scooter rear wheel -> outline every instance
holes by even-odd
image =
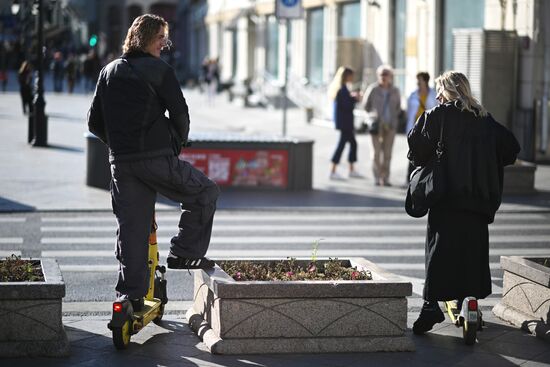
[[[466,345],[474,345],[476,341],[477,337],[478,322],[464,322],[463,327],[463,338],[465,342]]]
[[[153,321],[155,324],[159,324],[162,320],[164,312],[164,305],[160,305],[159,307],[159,311],[157,317],[154,318]]]
[[[113,341],[115,348],[119,350],[123,350],[127,348],[130,342],[131,335],[130,332],[130,321],[126,321],[122,327],[114,327],[112,330]]]

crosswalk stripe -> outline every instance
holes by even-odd
[[[323,230],[328,231],[382,231],[386,230],[389,232],[407,232],[413,230],[422,231],[426,231],[425,225],[421,224],[401,224],[397,226],[395,224],[379,225],[364,224],[360,225],[350,225],[343,224],[333,228],[322,224],[316,225],[284,224],[284,231],[314,232]],[[44,226],[40,228],[42,232],[54,232],[59,233],[68,232],[116,232],[117,226]],[[281,225],[226,225],[214,224],[213,231],[226,232],[235,232],[258,231],[267,232],[271,231],[276,232],[281,230]],[[504,230],[508,231],[527,230],[548,230],[550,235],[550,224],[501,225],[496,224],[489,227],[490,232],[495,232]],[[175,228],[174,226],[159,227],[158,232],[174,232]]]
[[[21,256],[21,251],[17,250],[1,250],[0,253],[0,259],[6,258],[12,256],[10,255]]]
[[[246,258],[295,257],[303,257],[308,258],[311,254],[311,249],[294,249],[290,250],[272,249],[251,250],[235,249],[209,249],[207,256],[214,258],[228,257],[235,258]],[[349,249],[327,250],[320,249],[316,252],[318,257],[367,257],[371,256],[382,257],[420,257],[423,259],[425,254],[424,249]],[[43,257],[65,258],[76,257],[114,257],[114,250],[46,250],[41,252]],[[520,254],[526,256],[550,256],[550,249],[533,249],[511,248],[498,248],[494,249],[490,249],[490,256],[512,256]],[[165,258],[168,254],[168,250],[161,250],[158,255]]]
[[[367,221],[374,221],[385,222],[389,220],[402,220],[408,222],[414,222],[421,223],[426,221],[426,219],[417,219],[409,217],[404,213],[387,213],[383,212],[379,213],[373,212],[366,213],[344,212],[327,213],[307,212],[291,212],[284,214],[273,214],[269,212],[259,212],[252,214],[245,214],[217,211],[214,222],[220,221],[235,222],[241,221],[246,222],[265,221],[318,222],[319,220],[336,221],[340,220]],[[42,217],[42,222],[46,223],[65,222],[69,223],[82,222],[88,223],[101,222],[115,222],[114,216],[108,215],[103,216]],[[548,218],[542,214],[531,214],[515,213],[497,215],[497,222],[502,219],[529,221],[532,220],[544,220]],[[157,221],[179,221],[179,214],[156,214]]]
[[[0,217],[0,223],[21,223],[26,222],[27,218],[25,217]]]
[[[245,237],[231,236],[224,236],[212,237],[211,245],[232,244],[257,244],[259,245],[268,243],[302,244],[312,244],[318,240],[322,240],[321,243],[328,244],[424,244],[425,240],[425,236],[364,236],[354,237],[340,236],[336,237],[311,235],[313,236],[249,236]],[[47,245],[76,244],[107,244],[115,242],[115,236],[111,237],[45,237],[41,238],[41,243]],[[491,236],[490,243],[513,243],[517,242],[521,243],[550,242],[550,236],[533,235],[515,236]],[[169,243],[172,237],[158,237],[158,243]],[[8,241],[5,243],[12,243],[15,241]]]
[[[74,272],[108,272],[117,271],[118,265],[111,264],[111,265],[83,264],[61,264],[60,267],[61,271]],[[423,263],[376,263],[376,265],[383,269],[388,270],[424,270],[425,264]],[[500,269],[500,263],[489,263],[490,269],[493,270]],[[220,258],[217,260],[224,260],[227,258]]]
[[[0,244],[22,244],[23,242],[23,238],[19,237],[0,237]]]

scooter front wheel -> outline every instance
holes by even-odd
[[[123,327],[116,327],[112,328],[112,333],[114,346],[119,350],[122,350],[127,348],[130,342],[131,335],[130,332],[130,322],[129,320],[124,323]]]
[[[477,337],[478,322],[467,322],[465,321],[463,325],[463,338],[465,342],[466,345],[471,345],[475,344]]]

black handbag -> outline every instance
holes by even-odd
[[[372,120],[368,128],[369,133],[373,135],[377,135],[379,133],[380,125],[380,121],[377,117],[376,119]]]
[[[444,116],[442,116],[439,139],[434,156],[425,166],[416,168],[411,174],[407,194],[405,205],[406,212],[412,217],[419,218],[427,214],[428,210],[434,206],[442,198],[446,191],[446,180],[444,159],[445,147],[443,142]]]

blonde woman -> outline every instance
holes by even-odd
[[[473,96],[466,76],[456,71],[447,71],[436,79],[437,98],[440,105],[422,114],[408,136],[409,158],[415,166],[424,166],[434,157],[437,144],[443,124],[443,160],[447,190],[443,198],[429,210],[426,243],[426,277],[423,294],[424,304],[419,317],[413,326],[413,333],[422,334],[432,329],[433,325],[445,319],[436,301],[459,300],[471,296],[481,299],[491,294],[491,276],[489,266],[489,241],[488,224],[492,223],[501,201],[503,183],[503,167],[514,163],[520,148],[513,134],[495,120]]]
[[[352,83],[354,73],[352,69],[345,67],[340,67],[337,71],[333,80],[329,88],[329,98],[334,101],[334,116],[335,128],[340,131],[340,136],[338,144],[332,157],[332,167],[330,177],[333,180],[342,180],[345,178],[337,173],[337,167],[346,144],[350,144],[348,157],[349,167],[349,178],[363,178],[360,174],[355,171],[354,164],[357,160],[357,146],[354,129],[354,117],[353,112],[357,99],[357,95],[349,91],[348,84]]]

